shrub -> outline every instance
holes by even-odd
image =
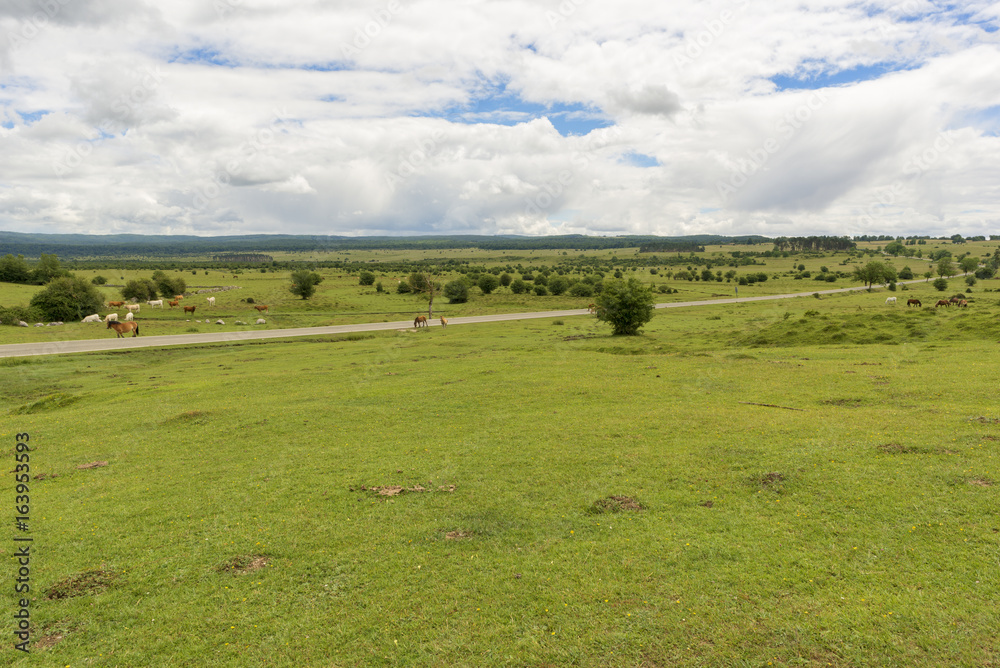
[[[537,285],[547,285],[548,279],[545,274],[541,273],[536,275],[533,282]]]
[[[568,291],[568,295],[575,297],[591,297],[594,293],[593,285],[583,282],[578,282],[571,286]]]
[[[47,319],[53,321],[64,321],[81,320],[86,316],[97,312],[103,308],[103,296],[92,283],[77,277],[64,277],[53,280],[42,290],[34,295],[30,301],[30,306],[36,309]]]
[[[170,297],[174,295],[181,294],[186,290],[186,283],[181,277],[171,277],[162,271],[155,271],[152,276],[152,280],[160,294],[164,296]]]
[[[121,293],[124,299],[129,300],[133,299],[140,302],[156,299],[158,294],[158,287],[151,279],[133,279],[128,281],[122,289]]]
[[[913,279],[914,275],[912,270],[909,266],[905,266],[900,270],[898,275],[900,280],[908,280]]]
[[[509,287],[512,282],[512,276],[508,273],[504,272],[499,276],[500,285],[504,287]]]
[[[521,279],[517,279],[512,282],[510,286],[511,290],[514,294],[522,294],[528,291],[528,287],[526,283]]]
[[[888,290],[894,292],[897,290],[897,283],[895,282],[890,282],[888,285]]]
[[[293,294],[299,296],[304,300],[308,299],[315,294],[316,286],[324,279],[317,273],[304,269],[293,272],[290,277],[291,283],[288,290]]]
[[[443,294],[449,301],[449,303],[464,303],[468,301],[469,295],[469,287],[464,279],[458,279],[450,282],[445,285],[443,290]]]
[[[569,282],[564,278],[560,276],[556,276],[548,282],[548,287],[551,294],[558,296],[566,292],[569,287]]]
[[[487,273],[481,275],[477,283],[478,286],[483,293],[484,294],[489,294],[499,287],[500,283],[498,277],[492,274]]]
[[[45,319],[44,314],[37,308],[26,306],[12,306],[8,307],[0,307],[0,323],[14,326],[18,325],[19,321],[30,322],[37,322]]]
[[[540,296],[544,296],[548,295],[548,289],[543,285],[536,285],[534,288],[535,295]]]
[[[971,287],[975,285],[977,281],[976,277],[972,275],[968,275],[965,279],[966,284]]]
[[[615,281],[607,283],[597,301],[597,319],[612,325],[614,335],[636,335],[647,322],[652,318],[655,301],[651,290],[635,278],[630,278],[626,281]]]
[[[671,288],[665,285],[660,285],[658,289],[658,291],[662,294],[670,294],[671,292]]]
[[[376,292],[379,293],[383,293],[385,292],[383,284],[380,280],[375,284]]]
[[[523,274],[522,273],[521,280],[526,281],[534,281],[535,279],[534,275],[532,273],[528,272]]]
[[[376,277],[374,273],[367,271],[362,271],[359,276],[359,285],[364,286],[369,286],[374,284]]]
[[[933,287],[937,290],[942,292],[946,290],[948,286],[947,280],[943,278],[937,278],[933,283]]]
[[[94,277],[91,281],[92,284],[97,285],[103,285],[107,283],[107,279],[100,275]]]
[[[397,286],[397,294],[407,294],[412,292],[412,289],[408,281],[402,279]]]

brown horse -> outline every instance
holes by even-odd
[[[420,315],[415,318],[414,323],[415,328],[421,326],[428,327],[427,317],[423,315]]]
[[[597,308],[596,304],[591,303],[588,307],[588,312],[592,314],[596,314],[597,312]]]
[[[908,299],[907,302],[907,306],[913,306],[922,307],[922,302],[918,299]]]
[[[960,307],[966,307],[969,305],[968,304],[967,300],[960,300],[959,304],[957,305]]]
[[[950,307],[951,304],[950,301],[942,299],[943,300],[938,300],[935,306],[935,308],[942,306]]]
[[[117,333],[117,338],[125,338],[124,334],[129,331],[133,332],[132,336],[134,337],[138,336],[139,328],[139,324],[134,321],[119,322],[107,320],[107,329],[114,329]]]

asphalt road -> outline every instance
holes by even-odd
[[[240,341],[401,329],[412,328],[412,321],[387,322],[318,327],[268,330],[129,337],[120,339],[110,337],[110,329],[107,338],[38,343],[0,345],[0,358],[90,352],[192,344],[221,343]],[[728,298],[657,304],[655,308],[662,309],[693,307],[810,297],[814,294],[831,294],[867,290],[865,286],[763,296]],[[450,326],[505,321],[587,315],[588,309],[550,311],[447,318]],[[437,319],[429,321],[431,326],[440,326]],[[918,283],[922,280],[912,280],[905,283]]]

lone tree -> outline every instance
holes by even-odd
[[[412,292],[425,297],[428,301],[428,317],[433,317],[433,300],[441,291],[441,286],[435,283],[425,274],[418,272],[413,272],[407,280]]]
[[[883,284],[897,281],[897,276],[895,268],[888,264],[877,260],[871,260],[863,267],[856,267],[853,273],[854,279],[867,284],[869,289],[876,283]]]
[[[103,295],[94,285],[84,279],[75,276],[59,278],[52,281],[42,290],[34,295],[30,301],[30,306],[38,309],[48,319],[54,321],[66,321],[81,320],[87,315],[97,313],[103,308]]]
[[[315,294],[316,287],[323,279],[319,274],[308,270],[300,270],[292,273],[291,278],[292,283],[289,289],[292,293],[306,300]]]
[[[369,286],[375,284],[376,277],[374,273],[367,271],[361,271],[359,278],[359,284],[363,286]]]
[[[602,291],[596,299],[597,319],[612,325],[614,335],[637,335],[644,324],[651,320],[654,307],[654,297],[652,291],[636,278],[630,278],[624,281],[616,280],[605,282]]]
[[[951,257],[942,257],[939,261],[936,267],[937,274],[941,277],[946,278],[954,275],[956,271],[953,263]]]
[[[959,263],[962,270],[967,274],[976,271],[979,266],[979,259],[971,256],[966,257],[961,259]]]

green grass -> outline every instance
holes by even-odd
[[[983,298],[965,312],[885,307],[883,293],[658,312],[641,337],[615,338],[586,316],[440,329],[7,360],[0,375],[2,430],[12,461],[14,433],[30,432],[32,475],[56,476],[32,481],[34,638],[63,636],[31,659],[6,651],[13,665],[325,665],[892,666],[985,666],[997,662],[998,528],[996,517],[1000,424],[995,397],[997,303]],[[834,342],[829,323],[849,335]],[[403,487],[395,496],[371,488]],[[0,491],[13,503],[10,481]]]

